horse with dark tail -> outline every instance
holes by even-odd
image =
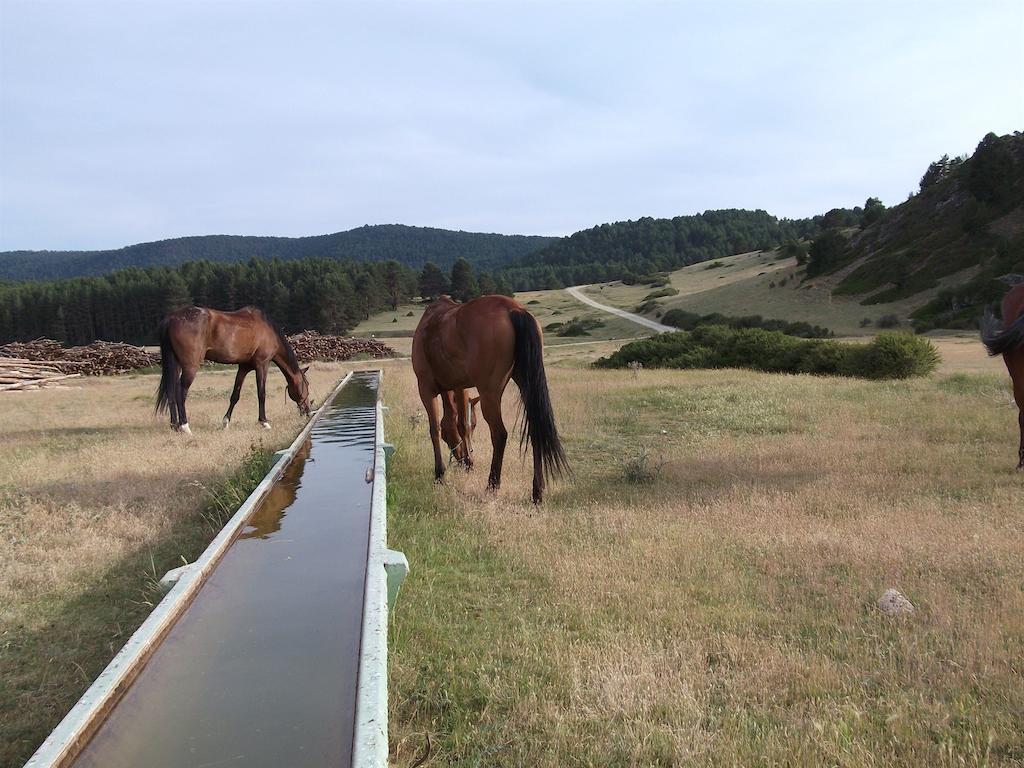
[[[1018,419],[1020,430],[1020,438],[1018,470],[1024,471],[1024,282],[1013,287],[1004,298],[1001,306],[1002,321],[998,320],[991,313],[987,313],[981,323],[981,337],[990,355],[1002,355],[1012,381],[1014,398],[1019,410]]]
[[[412,360],[421,399],[427,413],[435,461],[435,479],[440,481],[447,470],[440,447],[441,439],[449,445],[450,456],[468,469],[473,468],[472,443],[477,403],[489,427],[493,451],[487,487],[492,490],[499,489],[507,434],[501,411],[501,398],[510,379],[520,390],[523,419],[522,449],[533,448],[533,502],[541,502],[547,480],[571,473],[557,429],[543,362],[543,336],[537,321],[521,303],[504,296],[491,295],[461,304],[444,295],[427,308],[417,327],[413,341]],[[471,399],[467,391],[475,386],[480,396]],[[441,399],[442,415],[438,413],[437,398]]]
[[[227,411],[222,421],[223,427],[228,428],[245,379],[250,372],[255,372],[258,401],[258,421],[263,428],[271,429],[266,414],[267,373],[270,363],[276,365],[284,376],[288,395],[296,404],[301,414],[309,416],[311,409],[306,369],[301,367],[293,349],[284,333],[257,307],[246,307],[230,313],[192,305],[167,316],[160,324],[158,330],[162,360],[161,379],[157,390],[156,413],[169,409],[172,429],[191,435],[185,404],[189,389],[203,360],[239,365]]]

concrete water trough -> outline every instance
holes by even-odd
[[[288,449],[280,453],[273,468],[197,561],[167,575],[168,594],[28,762],[30,768],[102,766],[108,768],[211,766],[386,766],[387,753],[387,615],[408,566],[403,555],[386,549],[386,485],[382,409],[378,395],[382,371],[348,374]]]

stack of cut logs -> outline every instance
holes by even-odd
[[[56,386],[62,386],[61,382],[79,377],[81,373],[64,373],[48,364],[36,362],[20,358],[0,357],[0,392],[13,391],[24,391]]]
[[[332,335],[322,335],[315,331],[306,331],[288,337],[299,360],[304,361],[318,360],[329,361],[342,361],[347,360],[358,354],[365,354],[373,358],[386,358],[396,356],[396,351],[384,344],[372,339],[355,338]]]
[[[63,374],[98,375],[116,374],[161,364],[159,354],[150,353],[141,347],[116,342],[96,341],[84,346],[65,348],[58,342],[50,339],[37,339],[26,343],[15,342],[0,347],[0,357],[21,359],[42,364]]]
[[[84,346],[65,348],[57,341],[41,338],[28,342],[13,342],[0,347],[0,392],[42,388],[70,378],[85,376],[118,374],[142,368],[159,366],[161,358],[158,353],[147,352],[144,348],[117,342],[96,341]],[[343,361],[361,353],[374,358],[394,357],[396,353],[393,349],[375,340],[320,334],[314,331],[306,331],[289,337],[299,360]]]

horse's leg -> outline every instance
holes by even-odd
[[[496,393],[490,390],[479,389],[481,413],[488,425],[492,444],[492,458],[488,481],[488,489],[497,490],[500,486],[504,454],[506,446],[508,433],[503,421],[501,409],[501,392]]]
[[[435,482],[440,482],[445,472],[445,466],[442,460],[440,445],[440,422],[438,412],[437,394],[433,392],[427,387],[421,385],[418,387],[420,396],[428,418],[428,428],[433,448],[435,465]]]
[[[469,396],[465,389],[455,390],[453,399],[456,418],[455,420],[458,438],[460,442],[462,454],[461,462],[467,471],[473,468],[471,428],[469,422]]]
[[[266,383],[268,368],[267,362],[257,364],[255,369],[258,399],[258,407],[259,411],[258,420],[262,427],[269,430],[271,427],[266,417],[265,403],[266,397]]]
[[[223,428],[228,429],[234,409],[240,398],[240,394],[244,381],[248,374],[252,369],[248,365],[239,365],[232,393],[230,397],[228,410],[223,418]]]
[[[183,366],[180,378],[180,387],[178,395],[178,404],[179,430],[186,434],[191,434],[185,407],[185,402],[190,387],[193,382],[198,368],[191,366]]]
[[[1019,408],[1020,445],[1019,450],[1019,463],[1017,469],[1024,472],[1024,407]]]

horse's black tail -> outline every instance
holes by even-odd
[[[1024,314],[1018,317],[1014,322],[1004,329],[999,321],[991,312],[987,312],[981,323],[981,338],[988,350],[989,354],[993,356],[1005,353],[1017,348],[1024,347]]]
[[[520,445],[525,450],[530,443],[547,479],[571,473],[555,424],[544,367],[542,341],[539,328],[533,316],[522,310],[512,310],[509,316],[515,332],[515,351],[512,378],[520,389],[524,426]]]
[[[158,386],[155,410],[158,414],[169,408],[172,424],[178,424],[177,402],[180,385],[180,366],[175,356],[170,337],[170,325],[167,319],[160,323],[158,331],[161,353],[161,378]]]

